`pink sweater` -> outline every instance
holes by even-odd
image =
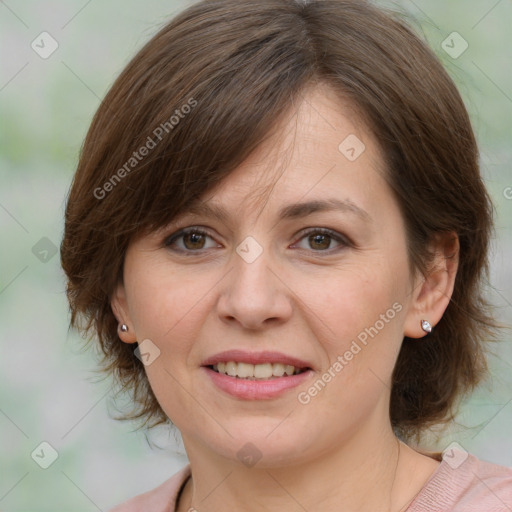
[[[409,506],[404,512],[512,512],[512,468],[502,466],[482,461],[472,455],[455,448],[444,453],[441,463]],[[174,512],[179,491],[192,472],[188,464],[169,479],[156,488],[133,498],[111,510],[111,512]]]

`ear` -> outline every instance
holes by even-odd
[[[410,338],[423,338],[427,333],[422,329],[421,320],[427,320],[434,327],[441,319],[450,301],[453,292],[459,259],[459,241],[456,232],[448,232],[437,235],[428,247],[435,254],[426,276],[419,274],[416,278],[410,307],[408,311],[404,326],[404,335]]]
[[[111,300],[111,307],[114,315],[118,322],[118,335],[121,340],[126,343],[135,343],[137,340],[133,325],[130,318],[125,289],[123,283],[118,283]],[[121,324],[125,324],[129,329],[125,332],[121,330]]]

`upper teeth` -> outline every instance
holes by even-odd
[[[250,364],[246,363],[229,361],[230,362],[223,362],[213,365],[213,369],[220,373],[235,377],[245,378],[268,379],[272,377],[282,377],[284,374],[289,375],[300,372],[300,369],[290,365],[286,365],[279,363]]]

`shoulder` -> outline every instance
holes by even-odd
[[[472,486],[467,493],[468,499],[486,499],[489,506],[494,504],[502,507],[495,510],[512,510],[512,468],[499,465],[480,460],[472,455],[473,465],[468,467],[472,474],[471,477]]]
[[[407,512],[423,512],[432,510],[432,506],[437,506],[436,510],[459,512],[480,512],[484,510],[488,512],[507,512],[512,510],[512,468],[495,464],[481,460],[459,448],[455,448],[444,452],[441,464],[407,510]]]
[[[147,512],[149,509],[152,512],[174,512],[175,508],[176,500],[179,490],[190,475],[190,465],[187,465],[157,487],[149,491],[134,497],[111,509],[109,512]]]

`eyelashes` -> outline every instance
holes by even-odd
[[[332,230],[325,228],[311,228],[304,232],[301,232],[300,236],[299,241],[306,239],[307,243],[319,243],[321,246],[326,240],[333,240],[338,243],[338,249],[353,245],[345,236],[338,233]],[[333,252],[333,248],[329,248],[328,250],[318,250],[310,249],[316,252],[329,252],[329,254]],[[331,245],[329,241],[328,245]]]
[[[180,230],[176,233],[168,237],[164,241],[164,246],[175,249],[174,245],[177,240],[182,239],[186,236],[191,235],[196,235],[194,238],[197,244],[197,236],[199,234],[199,239],[212,238],[210,234],[202,228],[198,227],[191,227],[189,228],[185,228]],[[196,250],[188,251],[187,249],[177,248],[182,252],[199,252]],[[200,247],[199,249],[205,249]]]
[[[197,226],[192,226],[180,230],[164,239],[163,246],[175,252],[187,255],[188,256],[202,254],[213,248],[220,248],[208,231],[201,227]],[[309,228],[299,232],[297,241],[290,247],[296,247],[296,245],[304,240],[309,247],[307,248],[299,248],[300,251],[307,251],[317,254],[321,253],[330,254],[355,245],[346,236],[330,229],[324,228]],[[215,242],[210,247],[206,247],[208,238]],[[338,245],[332,249],[332,241],[336,242]],[[182,247],[178,246],[177,242],[181,242]]]

